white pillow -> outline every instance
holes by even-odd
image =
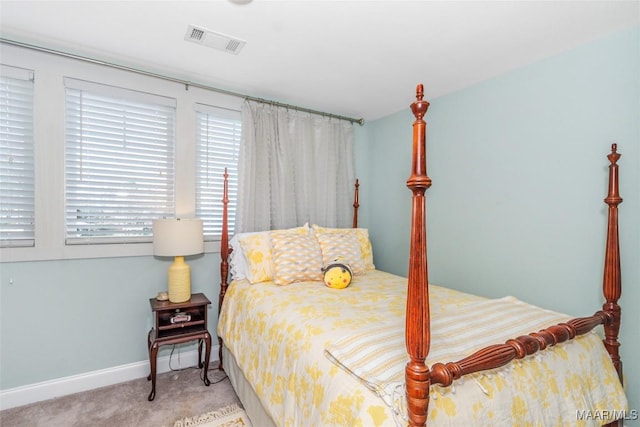
[[[244,254],[241,247],[239,238],[240,234],[235,234],[229,242],[229,246],[233,249],[231,253],[228,260],[229,264],[229,273],[232,279],[236,279],[240,280],[249,277],[248,272],[248,268]]]

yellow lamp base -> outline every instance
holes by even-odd
[[[173,264],[169,267],[168,276],[168,293],[169,301],[173,303],[178,303],[188,301],[191,297],[190,274],[190,267],[184,260],[184,256],[176,256]]]

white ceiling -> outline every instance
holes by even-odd
[[[219,0],[199,1],[2,1],[0,5],[0,32],[3,38],[35,44],[258,97],[352,117],[373,120],[406,108],[414,98],[416,83],[424,82],[426,99],[432,99],[574,47],[616,30],[640,23],[640,0],[614,1],[318,1]],[[190,24],[245,40],[247,44],[238,56],[183,40]]]

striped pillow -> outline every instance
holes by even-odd
[[[340,260],[340,262],[348,264],[354,275],[360,275],[365,274],[365,266],[359,241],[354,233],[315,233],[322,251],[323,265],[327,266],[335,260]]]
[[[280,231],[272,231],[270,234],[274,268],[274,282],[278,285],[285,285],[296,282],[305,281],[322,281],[322,254],[320,246],[315,236],[311,233],[297,233],[286,230]]]
[[[365,267],[365,270],[371,270],[376,268],[373,262],[373,255],[372,246],[369,237],[368,229],[364,228],[325,228],[314,224],[312,226],[313,232],[317,235],[330,233],[351,234],[355,235],[359,243]]]
[[[232,260],[234,256],[240,266],[235,277],[248,279],[250,283],[254,284],[273,280],[273,257],[271,247],[270,233],[283,230],[243,233],[235,235],[230,244],[237,242],[232,253]],[[308,234],[309,230],[308,223],[302,226],[285,230],[293,233]]]

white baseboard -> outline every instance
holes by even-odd
[[[0,390],[0,410],[2,410],[76,393],[148,376],[150,371],[149,360],[138,362],[71,376],[18,387],[6,390]],[[198,353],[196,349],[180,352],[179,357],[180,363],[178,367],[178,353],[174,352],[171,361],[171,368],[175,369],[194,366],[198,363]],[[156,370],[158,374],[170,371],[169,361],[171,357],[167,356],[158,357]],[[211,361],[217,360],[218,346],[211,346]]]

